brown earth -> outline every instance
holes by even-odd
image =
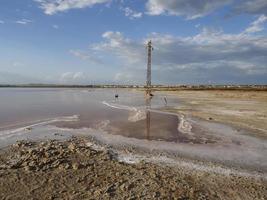
[[[165,166],[142,162],[137,164],[128,164],[117,161],[116,156],[111,150],[94,150],[87,138],[73,138],[67,141],[24,142],[18,142],[0,153],[0,199],[91,199],[178,199],[182,200],[191,199],[218,199],[227,200],[240,199],[244,200],[249,199],[267,199],[267,181],[263,180],[233,175],[228,176],[205,172],[195,171],[178,167]]]
[[[211,120],[217,122],[232,125],[238,128],[242,128],[250,130],[251,135],[267,139],[267,91],[242,91],[220,90],[210,90],[192,91],[180,90],[182,91],[162,92],[176,97],[175,98],[179,99],[180,106],[178,106],[174,109],[172,108],[168,111],[177,112],[188,116],[192,116],[207,120]]]

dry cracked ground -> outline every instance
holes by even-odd
[[[13,145],[1,152],[0,159],[0,199],[88,199],[178,199],[182,200],[193,199],[220,199],[224,200],[243,199],[267,199],[267,184],[266,180],[256,179],[234,175],[228,176],[205,172],[196,171],[192,171],[178,167],[165,166],[142,162],[135,164],[128,164],[120,162],[116,159],[116,155],[109,150],[97,150],[93,149],[90,142],[85,138],[73,138],[66,141],[53,141],[36,142],[22,141]]]

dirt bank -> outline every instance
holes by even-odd
[[[223,200],[232,199],[267,199],[267,185],[266,180],[255,179],[246,177],[240,177],[235,175],[227,176],[206,172],[192,171],[178,167],[173,167],[142,162],[137,164],[127,164],[118,161],[112,151],[100,148],[97,151],[92,142],[85,138],[73,138],[67,141],[25,142],[18,142],[0,153],[0,199],[225,199]]]

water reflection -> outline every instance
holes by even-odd
[[[80,89],[18,89],[0,90],[0,131],[16,127],[21,127],[41,120],[52,119],[63,116],[68,116],[79,115],[79,121],[61,122],[56,122],[52,124],[58,127],[76,129],[87,128],[104,131],[110,134],[119,135],[141,139],[157,140],[176,141],[178,136],[177,129],[178,120],[177,116],[156,112],[150,110],[156,110],[162,106],[162,97],[159,95],[153,96],[150,91],[144,92],[122,89],[117,91],[113,90],[105,89],[88,90]],[[114,99],[114,93],[119,95],[118,100]]]
[[[150,137],[150,123],[151,121],[150,117],[151,113],[150,112],[151,104],[151,100],[153,96],[150,90],[147,90],[146,93],[145,97],[146,103],[146,139],[148,139],[149,141]]]

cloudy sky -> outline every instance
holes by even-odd
[[[157,84],[267,84],[267,0],[22,0],[1,0],[0,5],[0,83],[47,83],[80,84],[118,83],[123,84],[144,84],[146,75],[146,54],[145,43],[151,39],[154,47],[152,66],[152,83]]]

